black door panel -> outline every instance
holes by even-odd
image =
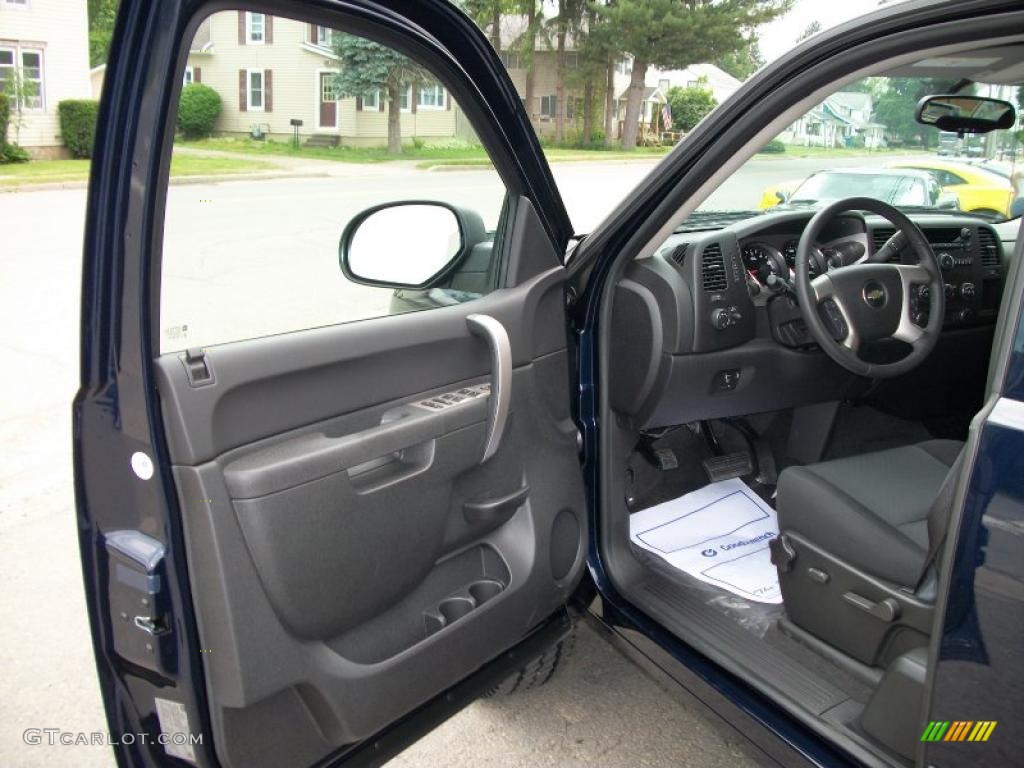
[[[495,292],[470,304],[210,348],[205,355],[216,381],[208,386],[192,387],[177,355],[157,360],[163,408],[185,527],[193,594],[199,621],[215,738],[226,764],[280,765],[279,740],[299,740],[287,754],[322,754],[364,739],[510,647],[566,600],[583,571],[584,502],[569,404],[566,342],[562,311],[563,268],[555,268],[517,288]],[[487,432],[487,396],[470,398],[436,411],[414,403],[489,382],[491,361],[485,341],[470,334],[464,317],[473,313],[495,316],[508,329],[513,355],[510,417],[496,455],[481,464]]]

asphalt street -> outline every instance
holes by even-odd
[[[85,189],[0,193],[0,221],[4,234],[0,262],[0,349],[6,362],[0,397],[0,610],[0,764],[14,766],[113,766],[112,755],[103,747],[29,746],[21,738],[25,729],[50,727],[83,732],[105,731],[84,604],[72,493],[70,403],[77,386],[79,299]],[[364,206],[391,197],[433,197],[474,206],[493,225],[503,189],[492,171],[422,172],[385,165],[348,168],[334,176],[171,186],[167,205],[165,288],[178,298],[164,307],[161,322],[166,349],[204,342],[204,336],[241,337],[281,329],[261,326],[262,318],[285,318],[297,328],[380,314],[390,293],[346,285],[337,268],[337,238],[347,217]],[[468,765],[753,765],[759,759],[739,735],[697,703],[671,696],[585,628],[569,667],[546,688],[520,698],[476,703],[395,760],[401,766]],[[642,162],[560,163],[554,169],[578,232],[592,228],[655,164]],[[712,206],[755,208],[762,186],[805,175],[822,161],[769,158],[750,163],[715,193]],[[247,289],[274,300],[237,300]]]

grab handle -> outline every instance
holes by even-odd
[[[510,341],[505,327],[496,319],[488,315],[472,314],[466,317],[467,324],[471,333],[486,340],[489,347],[491,359],[491,389],[488,401],[488,417],[486,441],[481,463],[488,461],[498,450],[505,428],[510,407],[512,364]]]

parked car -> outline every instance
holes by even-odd
[[[775,187],[776,203],[789,207],[810,204],[821,204],[844,198],[864,196],[875,198],[896,205],[934,206],[941,208],[956,208],[960,205],[956,195],[943,190],[932,174],[917,170],[882,169],[870,168],[842,168],[821,170],[813,173],[788,192]],[[767,189],[762,195],[762,207],[768,195]]]
[[[96,131],[84,250],[80,387],[72,409],[77,526],[99,680],[120,766],[379,765],[480,695],[545,682],[565,655],[573,619],[590,621],[672,690],[688,689],[781,765],[993,768],[1021,763],[1024,600],[1024,244],[1019,221],[996,223],[943,206],[934,176],[921,170],[844,170],[838,153],[792,194],[785,209],[752,212],[748,203],[705,205],[711,190],[743,186],[767,126],[786,124],[856,78],[1018,85],[1024,68],[1024,6],[1003,0],[897,2],[815,36],[762,69],[702,122],[592,231],[577,234],[522,102],[486,35],[456,5],[438,0],[295,0],[231,10],[194,0],[121,0]],[[419,125],[457,105],[497,170],[439,178],[404,165],[368,176],[216,185],[200,207],[194,187],[168,187],[177,97],[193,41],[211,11],[242,59],[203,58],[202,80],[238,90],[237,113],[309,114],[337,100],[329,79],[270,64],[278,42],[327,66],[320,31],[342,30],[389,47],[389,61],[415,60],[417,91],[389,88],[391,124]],[[1004,100],[926,91],[914,114],[921,131],[1012,131],[1017,112]],[[337,116],[384,124],[385,98],[378,92],[339,105]],[[418,311],[390,312],[394,290],[442,294]]]
[[[964,211],[989,215],[998,218],[1008,218],[1013,197],[1013,189],[1008,178],[986,169],[984,165],[941,161],[928,159],[896,164],[894,168],[906,168],[924,171],[930,173],[944,191],[955,195],[959,202],[959,207]]]

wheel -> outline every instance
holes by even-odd
[[[511,675],[486,694],[484,698],[493,698],[515,694],[537,688],[547,683],[555,673],[561,663],[573,650],[575,643],[575,631],[572,632],[516,673]]]

